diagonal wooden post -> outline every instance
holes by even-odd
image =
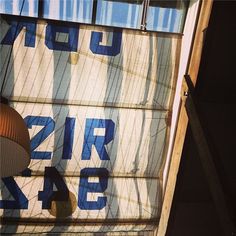
[[[157,230],[155,235],[160,236],[164,236],[166,233],[171,207],[172,202],[176,183],[177,176],[183,148],[188,121],[188,117],[186,113],[185,105],[186,97],[182,96],[184,91],[186,91],[185,83],[181,92],[181,101],[177,126],[173,148],[171,156],[171,160],[169,170],[164,198],[162,206],[162,210],[160,219]],[[197,79],[201,56],[204,40],[204,34],[207,28],[212,6],[213,0],[208,0],[206,1],[200,1],[201,3],[200,10],[193,43],[191,52],[189,58],[188,68],[186,69],[187,73],[191,75],[191,78],[194,84],[196,83]]]
[[[190,125],[195,143],[197,147],[198,152],[200,159],[210,190],[218,215],[224,235],[229,236],[235,235],[235,229],[231,219],[229,213],[226,203],[224,193],[218,176],[208,144],[202,127],[199,118],[195,102],[194,103],[193,92],[194,87],[193,85],[190,76],[186,74],[185,78],[186,82],[188,88],[187,97],[185,104],[186,109]]]

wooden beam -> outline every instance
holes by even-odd
[[[188,123],[188,119],[185,108],[185,103],[186,97],[183,96],[184,91],[186,91],[186,88],[182,88],[182,98],[180,108],[179,117],[177,125],[177,129],[174,142],[169,171],[166,188],[163,201],[161,215],[157,231],[154,233],[158,236],[164,236],[166,233],[170,212],[173,199],[176,182],[184,142],[186,132]],[[200,11],[197,25],[193,44],[191,53],[188,65],[187,72],[191,77],[195,86],[197,78],[201,57],[202,47],[203,49],[204,35],[205,31],[208,25],[210,15],[212,6],[213,0],[203,0],[201,3],[201,7]],[[182,85],[186,87],[186,84]]]
[[[188,69],[186,70],[188,75],[190,75],[191,78],[194,85],[195,86],[197,80],[200,63],[201,60],[202,50],[204,43],[205,36],[208,25],[209,20],[212,6],[213,2],[213,0],[202,0],[202,4],[198,22],[197,26],[192,50],[191,55],[189,62]]]
[[[174,191],[178,173],[182,152],[184,140],[185,135],[187,127],[188,119],[185,107],[185,103],[183,101],[181,102],[179,118],[177,126],[176,136],[174,145],[172,159],[170,165],[165,195],[164,194],[164,199],[162,207],[161,217],[159,223],[157,233],[158,236],[164,236],[166,232],[167,227],[170,213],[171,206],[174,194]]]
[[[186,78],[189,90],[188,97],[187,97],[185,105],[190,125],[195,143],[197,147],[198,152],[200,159],[210,190],[221,225],[221,227],[225,236],[234,235],[235,231],[236,232],[232,221],[230,217],[229,213],[225,199],[224,193],[215,167],[213,160],[203,129],[201,125],[196,107],[192,95],[193,85],[189,76]]]

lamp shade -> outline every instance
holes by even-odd
[[[4,103],[0,103],[0,177],[6,177],[15,175],[19,173],[25,169],[29,165],[30,159],[30,140],[28,130],[26,126],[22,117],[12,108]]]

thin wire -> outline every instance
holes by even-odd
[[[19,24],[19,20],[17,23],[15,32],[13,40],[14,40],[12,44],[12,46],[10,50],[10,55],[9,55],[7,63],[6,68],[4,75],[3,80],[1,87],[0,95],[2,96],[4,85],[6,81],[7,74],[10,63],[11,58],[14,44],[16,37],[17,32]],[[21,16],[25,2],[25,0],[23,0],[19,15],[20,16]]]

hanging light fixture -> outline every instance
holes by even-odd
[[[30,159],[30,140],[28,130],[23,119],[19,114],[19,113],[9,106],[4,98],[1,98],[0,109],[0,177],[6,177],[15,175],[19,173],[25,169],[29,165]]]
[[[18,174],[25,169],[29,165],[30,159],[30,140],[28,130],[23,119],[18,112],[13,109],[13,108],[9,106],[7,99],[2,96],[3,92],[3,88],[6,80],[8,68],[10,63],[10,60],[12,53],[14,42],[13,42],[7,64],[1,87],[0,108],[0,177],[5,177],[12,176]],[[23,9],[24,2],[23,0],[22,6],[20,12],[20,16]],[[18,25],[16,26],[15,37],[17,31]]]

